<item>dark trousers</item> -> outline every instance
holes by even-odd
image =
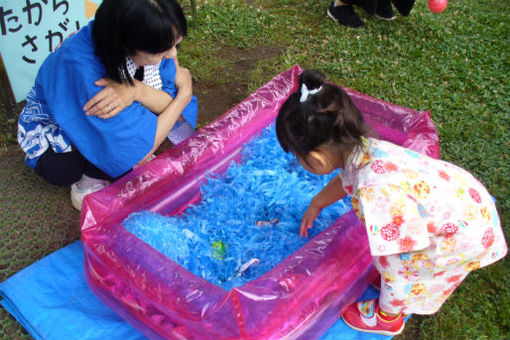
[[[371,14],[374,14],[376,10],[378,0],[343,0],[341,1],[347,4],[354,5],[356,5],[362,7],[365,11]]]
[[[81,176],[84,174],[90,177],[107,180],[112,182],[116,179],[111,177],[95,166],[91,163],[74,147],[72,152],[60,153],[55,153],[50,146],[43,155],[39,159],[35,168],[35,171],[46,180],[54,185],[65,186],[69,185],[80,180]]]

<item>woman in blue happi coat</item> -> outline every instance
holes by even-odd
[[[151,159],[155,151],[167,136],[175,145],[192,134],[196,124],[198,104],[192,93],[191,77],[188,70],[180,66],[177,59],[177,48],[187,32],[186,19],[178,2],[174,0],[104,0],[99,7],[94,20],[75,34],[66,39],[58,49],[47,57],[39,70],[34,86],[28,94],[26,106],[19,117],[18,142],[26,154],[26,163],[50,183],[58,185],[71,185],[71,200],[76,209],[81,209],[82,200],[84,196],[102,188],[134,167]]]

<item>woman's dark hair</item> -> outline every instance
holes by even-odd
[[[343,154],[351,151],[357,146],[362,146],[362,137],[368,134],[369,130],[360,112],[346,92],[339,87],[325,82],[325,76],[317,70],[306,70],[299,76],[299,89],[288,98],[282,106],[276,120],[276,133],[280,144],[285,152],[290,152],[306,161],[306,157],[310,152],[325,144],[334,146]],[[317,93],[309,95],[301,101],[303,83],[309,92],[321,88]]]
[[[125,78],[133,85],[126,66],[126,57],[135,54],[138,50],[153,54],[161,53],[173,47],[176,41],[180,36],[185,37],[187,33],[187,22],[179,3],[175,0],[104,0],[97,10],[92,30],[92,34],[95,45],[95,52],[104,65],[108,77],[118,82]]]

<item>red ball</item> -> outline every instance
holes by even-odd
[[[434,13],[440,13],[444,11],[446,9],[448,2],[447,0],[429,0],[428,5],[430,10]]]

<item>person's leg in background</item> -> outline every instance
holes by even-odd
[[[345,26],[349,27],[356,28],[364,26],[364,24],[358,15],[354,10],[353,6],[358,4],[359,0],[336,0],[332,2],[327,11],[327,15],[333,20],[339,24]],[[374,0],[366,0],[369,1],[376,1]]]
[[[410,13],[414,5],[415,1],[416,0],[392,0],[393,3],[395,7],[400,14],[404,16],[408,16]]]
[[[393,10],[390,0],[378,0],[376,4],[374,13],[370,13],[372,14],[376,17],[380,19],[389,21],[394,19],[397,17],[396,16]]]
[[[416,0],[335,0],[328,9],[327,13],[329,17],[341,25],[355,28],[363,26],[363,22],[354,10],[353,6],[359,6],[367,13],[380,19],[389,21],[396,18],[395,12],[393,10],[391,2],[392,1],[399,12],[404,16],[408,16]]]

